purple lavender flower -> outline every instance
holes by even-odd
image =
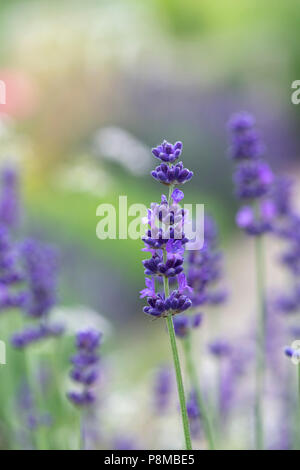
[[[97,382],[99,377],[99,356],[98,351],[101,340],[101,333],[91,329],[82,331],[80,331],[76,337],[76,347],[79,352],[71,357],[71,362],[73,365],[70,375],[73,381],[82,385],[82,391],[72,391],[67,394],[70,401],[75,405],[80,407],[95,404],[96,398],[93,387]]]
[[[5,168],[2,174],[2,192],[0,198],[0,224],[10,229],[15,229],[18,224],[19,220],[19,185],[18,176],[15,170],[11,168]]]
[[[163,294],[158,294],[154,297],[147,297],[148,306],[144,307],[144,312],[157,318],[164,317],[168,316],[171,310],[173,315],[180,313],[186,310],[191,307],[192,303],[190,299],[185,295],[174,289],[171,294],[166,300]]]
[[[285,292],[280,294],[275,298],[274,303],[274,307],[275,311],[286,314],[291,314],[298,313],[300,308],[300,286],[296,286],[290,291],[292,292]]]
[[[174,185],[183,184],[191,180],[193,176],[193,172],[188,169],[184,167],[182,162],[180,162],[175,165],[167,165],[165,162],[156,167],[151,173],[154,179],[166,185]]]
[[[162,254],[155,253],[151,259],[142,261],[145,268],[145,275],[151,275],[149,276],[155,275],[169,277],[173,277],[179,274],[183,271],[183,259],[180,255],[172,254],[168,254],[166,262],[164,262]]]
[[[151,253],[151,258],[147,259],[143,261],[145,276],[151,276],[151,280],[146,278],[146,288],[140,292],[141,298],[147,296],[147,300],[148,306],[144,307],[144,312],[155,317],[167,317],[172,310],[172,315],[183,312],[191,306],[191,302],[189,298],[184,292],[188,293],[189,289],[184,275],[183,278],[184,247],[188,240],[184,233],[184,227],[187,217],[186,211],[180,207],[179,203],[184,198],[184,194],[180,189],[170,190],[169,201],[165,195],[162,195],[160,204],[152,203],[148,213],[147,222],[149,227],[143,240],[146,247],[142,250]],[[182,150],[182,144],[178,142],[173,145],[165,142],[153,150],[154,156],[162,160],[161,167],[165,167],[167,172],[171,170],[172,166],[171,163],[178,158]],[[178,289],[173,291],[166,299],[164,294],[155,292],[155,279],[159,278],[176,279],[178,284]],[[185,174],[183,180],[178,172],[175,172],[168,184],[175,185],[175,180],[180,184],[189,177]]]
[[[155,148],[152,149],[152,154],[163,162],[166,162],[171,163],[178,159],[181,154],[182,150],[182,142],[178,141],[174,144],[172,144],[164,140],[162,143]]]

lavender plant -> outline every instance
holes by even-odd
[[[264,147],[259,135],[254,127],[255,122],[253,117],[247,113],[241,113],[233,116],[228,124],[231,134],[231,143],[230,154],[236,165],[233,179],[235,184],[236,197],[247,203],[239,209],[236,218],[237,225],[248,234],[255,237],[255,254],[258,310],[257,329],[256,375],[255,428],[256,447],[260,450],[264,448],[263,398],[265,379],[265,343],[266,339],[265,274],[263,235],[272,230],[272,220],[274,216],[273,206],[268,199],[274,179],[273,173],[270,167],[262,158]]]
[[[73,381],[81,386],[81,390],[77,391],[70,391],[67,395],[69,399],[73,404],[81,409],[81,446],[84,450],[86,447],[86,438],[85,421],[87,414],[96,401],[96,396],[94,388],[99,378],[99,362],[100,358],[98,352],[101,342],[101,332],[90,329],[89,330],[79,331],[76,337],[76,343],[77,353],[71,357],[71,362],[73,366],[70,376]]]
[[[153,177],[170,188],[168,196],[162,195],[160,204],[152,203],[148,213],[148,223],[149,227],[143,240],[145,245],[144,251],[151,253],[151,258],[144,261],[146,280],[146,288],[141,291],[141,297],[147,297],[148,306],[144,307],[144,313],[156,318],[165,318],[170,339],[176,377],[186,449],[192,448],[183,382],[172,317],[190,308],[192,304],[190,298],[186,295],[187,285],[183,276],[183,259],[184,248],[188,240],[183,231],[187,216],[187,212],[180,208],[179,203],[184,197],[183,192],[178,189],[174,189],[174,185],[183,184],[192,178],[193,173],[183,167],[182,162],[174,164],[182,152],[182,142],[177,142],[173,145],[165,141],[162,144],[152,150],[153,155],[161,161],[160,165],[151,173]],[[163,278],[164,293],[157,292],[158,287],[155,282],[159,277]],[[176,279],[178,287],[170,292],[169,281],[172,277]]]
[[[63,326],[59,324],[50,324],[49,319],[49,312],[56,302],[57,282],[57,255],[55,250],[51,246],[43,244],[33,239],[29,239],[22,244],[21,249],[21,253],[24,263],[25,280],[28,288],[22,305],[24,312],[26,318],[37,320],[33,326],[26,327],[21,331],[14,334],[11,339],[12,343],[15,348],[22,349],[31,344],[46,338],[60,336],[63,332]]]

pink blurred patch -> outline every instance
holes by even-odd
[[[4,113],[17,119],[24,119],[31,115],[36,109],[39,99],[38,100],[39,94],[36,85],[31,77],[22,71],[10,69],[0,69],[0,81],[5,83],[5,105],[0,101],[0,113]]]

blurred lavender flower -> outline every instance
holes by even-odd
[[[20,211],[19,210],[19,184],[18,175],[16,171],[12,168],[7,167],[3,170],[2,175],[2,190],[0,198],[0,224],[5,226],[10,229],[15,229],[19,222]]]
[[[133,438],[129,436],[123,436],[117,435],[113,440],[113,449],[116,450],[136,450],[138,449],[138,445],[137,444]]]
[[[0,226],[0,311],[10,308],[19,307],[23,306],[25,301],[26,296],[25,293],[19,290],[19,286],[23,279],[22,273],[18,264],[18,251],[11,241],[7,227]]]
[[[173,376],[172,371],[169,367],[165,366],[161,366],[155,373],[154,382],[154,393],[155,409],[159,414],[166,411],[170,401],[170,397],[173,385],[173,381],[174,377]]]
[[[208,347],[210,353],[214,356],[220,358],[224,357],[228,357],[230,356],[232,352],[232,348],[230,344],[230,343],[225,340],[221,339],[217,339],[210,343]]]
[[[34,446],[32,436],[32,432],[37,431],[38,428],[42,426],[50,427],[52,424],[52,416],[48,413],[40,413],[37,408],[32,392],[29,387],[26,383],[22,383],[20,387],[17,392],[16,401],[16,408],[19,421],[21,428],[22,428],[19,434],[22,438],[23,444],[26,448],[33,448]]]
[[[57,254],[56,250],[51,245],[45,245],[34,239],[28,239],[22,245],[21,250],[24,261],[27,281],[29,289],[29,293],[25,309],[27,315],[31,317],[38,318],[45,317],[56,302],[57,280],[57,273],[58,269]]]
[[[191,316],[183,315],[179,315],[175,317],[174,318],[174,327],[176,336],[180,338],[185,338],[190,332],[193,328],[198,328],[201,324],[203,319],[203,315],[201,313],[197,313],[197,314]]]
[[[202,428],[201,421],[201,415],[198,404],[196,393],[193,389],[190,394],[189,398],[187,402],[187,410],[190,426],[191,433],[194,438],[198,438],[201,433]]]
[[[189,252],[187,260],[187,278],[188,284],[193,290],[190,296],[194,307],[206,304],[220,304],[226,300],[227,294],[224,289],[216,288],[216,284],[222,279],[222,255],[218,248],[218,233],[216,224],[214,220],[211,216],[205,215],[204,224],[204,247],[200,250],[194,250]]]
[[[85,406],[94,404],[96,400],[96,397],[93,390],[93,387],[99,379],[99,357],[98,350],[101,340],[101,333],[92,329],[81,331],[77,334],[76,341],[77,353],[71,357],[71,362],[73,365],[70,375],[73,380],[74,381],[82,385],[82,389],[80,392],[74,391],[69,392],[67,396],[71,402],[77,406]]]
[[[45,325],[41,324],[37,326],[25,328],[22,332],[16,333],[12,336],[11,341],[12,345],[17,349],[21,349],[33,343],[35,343],[44,339],[49,338],[57,337],[61,336],[64,332],[64,327],[58,324],[54,325]]]
[[[45,245],[33,239],[29,239],[22,244],[21,249],[24,264],[25,280],[27,283],[28,291],[23,301],[22,306],[26,316],[34,318],[40,322],[36,325],[26,327],[23,331],[15,333],[11,339],[12,345],[17,348],[21,349],[35,342],[51,337],[57,337],[63,334],[64,329],[61,324],[48,324],[48,315],[56,300],[57,268],[57,256],[56,252],[51,246]]]
[[[230,154],[233,159],[238,161],[245,160],[252,160],[256,159],[262,155],[264,147],[256,130],[254,129],[255,121],[254,117],[246,112],[241,112],[233,115],[229,121],[228,127],[231,133],[231,139]]]
[[[246,200],[252,204],[242,207],[239,211],[236,218],[237,225],[249,235],[258,236],[272,229],[272,221],[275,216],[275,204],[269,201],[265,203],[264,198],[270,197],[274,180],[274,175],[269,165],[261,158],[264,148],[257,132],[254,128],[255,121],[253,117],[247,113],[242,112],[235,115],[230,119],[229,124],[231,143],[230,152],[233,159],[237,164],[234,175],[234,180],[236,191],[236,195],[239,199]]]

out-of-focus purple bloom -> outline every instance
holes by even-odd
[[[101,340],[101,332],[90,329],[88,330],[80,331],[76,337],[76,347],[79,352],[71,357],[71,362],[73,365],[70,375],[73,380],[82,385],[82,391],[70,391],[67,396],[74,405],[81,407],[82,406],[92,405],[96,401],[96,397],[92,387],[95,385],[99,377],[99,365],[98,367],[99,357],[98,350]]]
[[[214,292],[216,292],[216,286],[222,275],[222,256],[220,251],[218,251],[218,234],[215,222],[210,216],[205,215],[204,224],[204,247],[200,250],[193,250],[189,252],[187,262],[188,260],[188,266],[187,279],[189,286],[194,290],[190,295],[194,306],[199,306],[205,304],[214,303]],[[221,302],[227,298],[223,295],[217,299]]]
[[[51,246],[43,244],[33,239],[28,239],[22,246],[21,251],[23,256],[26,274],[29,290],[28,296],[25,308],[27,315],[33,317],[38,318],[46,316],[55,303],[56,302],[57,280],[57,271],[58,267],[56,250]]]
[[[279,295],[275,298],[274,305],[274,309],[278,312],[286,314],[289,314],[298,313],[300,308],[300,286],[295,286],[290,293],[283,293]]]
[[[25,428],[25,431],[36,431],[40,426],[44,426],[48,427],[51,426],[53,421],[51,416],[49,413],[45,413],[41,414],[37,409],[33,395],[28,385],[23,383],[17,392],[16,406],[21,425]]]
[[[286,216],[292,213],[291,200],[291,196],[293,183],[292,179],[286,176],[277,176],[274,181],[272,187],[270,196],[276,210],[276,214],[279,216]]]
[[[270,167],[266,162],[258,161],[251,161],[239,165],[236,170],[234,176],[234,180],[236,188],[236,194],[238,198],[245,199],[253,199],[260,198],[266,195],[270,190],[274,177],[272,171]]]
[[[226,341],[221,339],[217,339],[209,344],[208,348],[210,353],[214,356],[219,358],[231,356],[230,355],[232,352],[232,346]]]
[[[224,360],[221,365],[220,376],[219,403],[221,416],[224,421],[228,415],[228,414],[235,404],[235,407],[242,398],[239,394],[240,392],[239,382],[246,375],[247,368],[253,359],[253,353],[242,345],[236,347],[232,347],[230,353],[225,357],[223,356]]]
[[[194,438],[198,438],[200,434],[202,429],[201,422],[201,414],[198,405],[196,394],[194,390],[190,393],[190,396],[186,404],[189,421],[190,425],[190,429],[191,433]]]
[[[49,338],[54,337],[58,337],[62,335],[64,331],[64,327],[59,324],[47,325],[39,324],[41,325],[24,328],[24,330],[18,333],[13,334],[12,339],[11,337],[11,342],[14,347],[18,349],[22,349],[33,343]]]
[[[0,226],[0,285],[9,285],[18,283],[22,281],[23,279],[22,275],[18,266],[18,252],[11,241],[9,233],[7,228],[3,226]]]
[[[191,316],[185,315],[180,315],[175,317],[174,320],[174,327],[176,336],[180,338],[184,338],[190,333],[191,329],[196,328],[200,326],[202,322],[203,316],[200,312],[196,314]]]
[[[151,249],[160,249],[164,248],[171,243],[178,245],[176,251],[179,252],[181,247],[189,241],[185,236],[184,231],[185,218],[187,217],[187,213],[175,202],[168,204],[166,197],[163,194],[161,204],[152,203],[151,207],[148,211],[148,215],[147,222],[149,227],[146,231],[145,237],[143,239],[145,245]],[[169,247],[169,252],[172,252]]]
[[[10,229],[15,229],[18,224],[19,220],[19,184],[17,172],[12,168],[5,168],[2,174],[2,189],[0,199],[0,224]]]
[[[253,116],[243,113],[234,116],[230,121],[230,126],[232,142],[231,152],[233,158],[237,163],[234,174],[235,191],[237,198],[248,201],[248,205],[239,210],[236,217],[236,224],[249,235],[256,236],[260,236],[267,232],[273,231],[273,222],[277,215],[277,205],[276,198],[272,197],[274,189],[274,181],[276,181],[271,168],[261,157],[263,148],[261,141],[253,127],[254,121]]]
[[[289,269],[293,276],[300,276],[300,243],[294,242],[290,242],[288,246],[288,249],[281,255],[280,260],[283,265],[285,265],[285,267]]]
[[[137,450],[138,448],[138,446],[134,439],[130,437],[126,436],[117,436],[113,441],[113,449],[116,450]]]
[[[240,208],[236,216],[236,222],[238,227],[244,230],[247,234],[256,236],[271,231],[273,227],[273,222],[276,214],[274,210],[273,211],[274,207],[271,201],[267,200],[260,202],[258,209],[258,214],[252,206],[244,206]]]
[[[183,145],[182,146],[182,142],[178,141],[174,144],[172,144],[164,140],[162,143],[155,148],[152,149],[152,154],[163,162],[173,163],[176,159],[178,159],[181,154]]]
[[[165,366],[161,366],[156,372],[154,379],[154,394],[155,408],[159,414],[160,413],[165,412],[169,404],[172,390],[174,377],[173,376],[172,371],[169,367]]]
[[[11,241],[7,227],[0,226],[0,312],[10,308],[18,308],[23,306],[26,300],[27,296],[23,291],[20,291],[19,286],[24,279],[19,266],[18,251]]]
[[[245,112],[234,114],[229,122],[229,129],[231,133],[231,137],[230,154],[233,159],[238,161],[245,160],[251,160],[256,159],[261,156],[264,150],[264,147],[258,134],[254,127],[255,121],[252,115]]]

